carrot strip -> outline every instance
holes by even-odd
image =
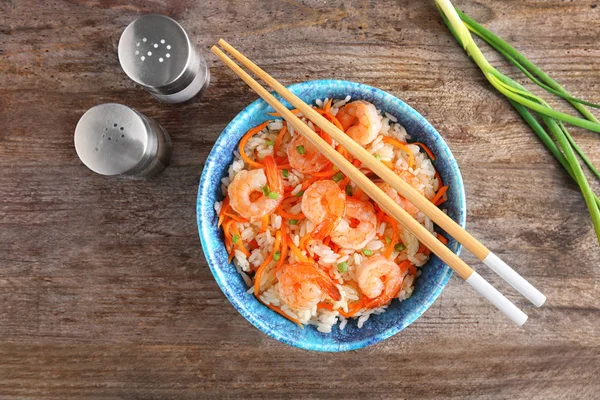
[[[227,212],[226,212],[222,215],[229,217],[237,222],[242,223],[247,223],[250,221],[246,219],[238,216],[234,214]]]
[[[248,257],[250,256],[250,252],[246,249],[241,238],[240,232],[235,224],[234,225],[233,223],[232,228],[233,233],[239,237],[238,242],[233,244]],[[233,238],[232,241],[233,243]]]
[[[225,213],[227,210],[229,206],[229,199],[227,196],[223,201],[219,215],[217,227],[220,227],[224,221]]]
[[[229,231],[231,224],[235,222],[234,220],[227,220],[223,225],[223,229],[225,240],[226,247],[227,251],[230,255],[230,257],[233,253],[233,248],[232,239],[231,235]]]
[[[323,109],[324,112],[329,113],[330,107],[331,109],[332,102],[333,98],[329,99],[327,103],[325,105]]]
[[[360,187],[357,187],[353,193],[353,196],[351,197],[358,199],[361,197],[364,192],[363,191]]]
[[[269,220],[269,214],[265,214],[261,219],[261,231],[265,233],[268,228]]]
[[[287,132],[287,123],[284,123],[283,127],[282,128],[279,132],[274,143],[273,155],[274,154],[276,156],[281,145],[283,138]]]
[[[424,144],[420,142],[414,142],[410,144],[412,144],[420,146],[427,154],[432,161],[434,161],[436,158],[432,151]]]
[[[255,134],[259,132],[267,126],[270,121],[265,121],[265,122],[251,129],[244,135],[240,141],[239,146],[239,150],[241,158],[249,165],[256,168],[263,168],[262,164],[252,160],[246,155],[245,148],[246,144],[250,138]]]
[[[276,213],[280,214],[283,218],[288,219],[290,219],[301,220],[305,218],[305,215],[301,212],[297,214],[292,214],[282,209],[281,204],[276,211]]]
[[[302,184],[302,190],[306,190],[309,186],[317,180],[319,179],[315,178],[311,178],[307,180],[305,180]]]
[[[440,241],[446,245],[449,243],[449,240],[445,237],[442,235],[438,233],[437,236],[437,237]]]
[[[281,238],[281,233],[279,230],[276,234],[274,245],[272,251],[264,262],[260,265],[255,274],[254,289],[254,294],[257,298],[260,293],[260,284],[262,276],[267,265],[272,261],[276,251],[278,251]]]
[[[435,176],[438,180],[438,187],[440,188],[444,186],[442,179],[438,171],[436,171]]]
[[[276,272],[280,270],[282,268],[286,261],[288,249],[288,245],[287,241],[288,239],[288,235],[284,232],[282,235],[281,242],[280,261],[279,259],[278,263],[275,268]]]
[[[446,201],[448,200],[443,197],[441,198],[436,202],[434,203],[436,206],[440,206],[442,204]]]
[[[409,269],[410,265],[412,265],[412,264],[409,260],[405,260],[399,264],[398,265],[401,271],[401,273],[403,273],[407,270]]]
[[[315,111],[316,111],[327,119],[331,122],[339,129],[344,132],[345,131],[342,124],[341,124],[339,120],[328,111],[327,111],[320,109],[315,109]]]
[[[391,144],[394,146],[407,153],[409,156],[408,166],[412,169],[415,165],[415,160],[413,152],[406,146],[407,144],[400,141],[394,138],[385,136],[383,138],[383,142],[387,144]]]
[[[263,303],[264,304],[272,310],[276,312],[287,319],[297,324],[303,329],[304,329],[304,327],[300,322],[300,321],[294,318],[293,318],[285,313],[278,307],[271,304],[267,304]]]
[[[277,169],[279,170],[286,169],[290,169],[291,167],[292,166],[288,163],[289,164],[278,164]]]
[[[294,254],[295,254],[299,261],[304,262],[310,262],[310,261],[300,250],[294,243],[288,235],[287,240],[288,245]]]
[[[345,178],[338,182],[338,186],[343,190],[345,190],[345,188],[350,181],[349,177],[346,176]]]
[[[392,236],[391,240],[386,249],[384,253],[385,258],[390,258],[391,255],[398,240],[398,229],[396,221],[392,218],[386,215],[382,219],[391,225],[392,231]]]
[[[362,303],[361,301],[357,301],[350,307],[348,312],[345,312],[342,308],[334,309],[332,305],[328,303],[322,302],[317,305],[317,308],[321,309],[325,309],[331,311],[336,311],[341,315],[346,318],[350,318],[354,316],[361,308],[362,307]]]
[[[411,264],[408,268],[410,276],[411,275],[416,276],[417,271],[415,266]]]
[[[299,246],[299,248],[302,252],[302,250],[308,252],[307,246],[307,242],[311,240],[312,240],[312,238],[311,236],[307,234],[300,239]]]
[[[340,249],[340,246],[334,243],[331,243],[327,245],[336,253],[338,253]]]
[[[383,221],[384,219],[384,211],[380,208],[378,208],[378,211],[376,216],[378,223],[378,227],[379,225],[379,223]]]
[[[394,166],[393,165],[390,161],[386,161],[382,160],[381,162],[390,169],[393,170],[394,170]]]
[[[314,177],[323,178],[328,178],[334,175],[339,171],[337,168],[334,167],[328,170],[312,173],[310,174]]]
[[[448,186],[444,186],[442,187],[441,187],[432,199],[431,202],[435,204],[437,201],[441,199],[444,194],[445,194],[449,187]]]

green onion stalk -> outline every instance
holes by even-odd
[[[536,65],[503,40],[454,7],[449,0],[435,0],[444,21],[458,42],[481,70],[490,84],[508,99],[510,103],[579,186],[589,211],[596,234],[600,243],[600,200],[592,190],[577,157],[578,156],[596,178],[600,179],[600,173],[576,143],[565,126],[566,123],[600,133],[600,122],[585,106],[600,108],[600,105],[574,97]],[[486,42],[527,76],[530,80],[550,93],[568,101],[583,118],[560,112],[552,108],[546,101],[530,92],[517,82],[495,69],[487,60],[471,36],[471,32]],[[539,120],[543,121],[544,127]]]

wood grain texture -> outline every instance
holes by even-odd
[[[584,203],[575,185],[502,98],[493,92],[441,22],[432,1],[303,0],[237,1],[1,0],[0,9],[0,399],[137,399],[258,398],[595,399],[600,391],[600,253]],[[310,353],[285,346],[254,329],[229,304],[214,281],[202,255],[195,223],[196,189],[204,161],[221,130],[255,96],[206,50],[222,36],[284,84],[311,79],[338,78],[371,84],[404,99],[431,121],[447,140],[461,167],[467,194],[469,230],[549,296],[546,306],[535,310],[466,253],[463,258],[531,315],[524,328],[519,330],[459,280],[453,278],[436,303],[410,327],[389,340],[363,350],[339,354]],[[600,103],[600,8],[597,1],[460,1],[461,8],[524,52],[575,95]],[[182,22],[209,62],[213,79],[205,95],[180,106],[161,105],[127,78],[118,65],[116,47],[121,30],[132,20],[143,13],[164,13]],[[75,123],[89,107],[104,102],[121,102],[154,118],[171,133],[173,141],[172,165],[156,178],[145,182],[110,178],[94,174],[80,163],[73,147]],[[598,135],[574,129],[573,134],[595,163],[600,164]],[[513,71],[486,49],[485,54],[505,71]]]

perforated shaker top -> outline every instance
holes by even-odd
[[[120,39],[118,49],[119,58],[122,68],[129,77],[140,85],[153,89],[158,89],[170,86],[179,86],[193,60],[193,49],[185,31],[177,22],[168,17],[160,15],[148,15],[140,18],[131,23],[124,31]]]
[[[82,162],[93,171],[105,175],[112,175],[131,174],[149,158],[156,151],[149,128],[142,116],[127,106],[114,103],[108,103],[95,106],[88,110],[80,119],[76,127],[74,140],[77,153]]]

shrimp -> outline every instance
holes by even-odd
[[[384,182],[381,182],[376,185],[413,217],[419,212],[419,209],[406,199],[398,194],[398,192],[388,184]],[[420,192],[420,194],[424,195],[424,190],[422,182],[416,177],[407,171],[401,171],[398,175],[406,182],[415,189]]]
[[[335,243],[343,248],[347,248],[357,250],[361,249],[375,237],[377,225],[377,217],[372,205],[363,201],[358,200],[351,198],[347,198],[346,203],[346,215],[335,227],[331,233],[331,240]]]
[[[283,183],[274,160],[272,156],[265,156],[264,160],[265,169],[245,170],[240,171],[234,178],[228,188],[228,195],[230,202],[230,206],[241,216],[249,219],[256,220],[274,211],[283,199]]]
[[[311,143],[302,135],[298,134],[292,139],[287,148],[286,152],[291,166],[295,169],[302,173],[308,174],[318,172],[322,170],[330,164],[329,160]]]
[[[302,196],[301,205],[301,210],[308,220],[315,224],[319,224],[325,220],[329,215],[338,218],[344,217],[346,210],[346,195],[333,180],[320,180],[313,183],[307,188]]]
[[[346,134],[360,144],[365,146],[372,142],[377,136],[382,126],[381,119],[374,105],[368,102],[361,100],[357,100],[349,103],[343,106],[336,115],[336,117],[342,125]]]
[[[378,254],[363,261],[356,269],[356,277],[359,288],[365,296],[372,300],[365,303],[371,308],[385,304],[395,297],[396,297],[402,286],[403,278],[400,267],[395,263],[385,258],[384,256]]]
[[[291,308],[297,310],[303,310],[310,309],[317,305],[322,299],[324,292],[335,301],[341,301],[341,294],[335,283],[330,276],[313,263],[285,264],[277,274],[279,285],[279,293],[281,300]]]

